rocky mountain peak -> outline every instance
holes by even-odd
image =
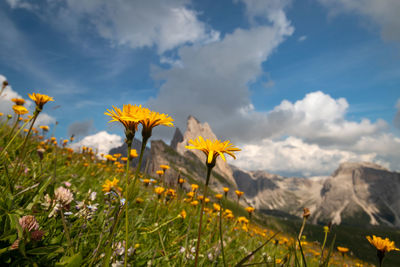
[[[388,171],[387,169],[377,164],[370,162],[344,162],[339,165],[339,166],[332,175],[332,177],[336,177],[338,176],[351,174],[355,171],[360,171],[364,169],[373,169],[377,170]]]
[[[207,122],[201,123],[199,120],[192,116],[189,116],[187,122],[187,127],[185,132],[183,136],[183,140],[176,145],[176,150],[179,154],[184,155],[187,153],[192,153],[199,159],[203,162],[205,162],[205,157],[204,153],[198,150],[189,150],[184,147],[190,144],[187,142],[191,139],[195,139],[199,136],[201,136],[205,139],[216,140],[218,139]],[[229,165],[224,161],[222,159],[218,159],[216,165],[213,170],[219,174],[224,177],[232,184],[236,186],[235,180],[233,177],[233,172]]]
[[[183,135],[180,130],[179,128],[176,128],[175,132],[171,141],[170,145],[173,149],[177,150],[177,147],[178,143],[182,142],[184,139],[183,140]]]

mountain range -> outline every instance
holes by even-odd
[[[210,185],[211,189],[216,192],[222,192],[222,187],[230,187],[230,197],[235,198],[234,190],[240,190],[245,193],[241,200],[241,205],[250,205],[260,212],[286,218],[302,216],[304,206],[311,210],[311,222],[316,223],[324,223],[331,222],[336,224],[364,226],[369,225],[382,225],[394,227],[400,227],[400,173],[390,171],[379,165],[368,162],[343,162],[330,176],[306,178],[302,177],[286,177],[269,173],[264,170],[248,171],[228,164],[224,161],[219,159],[214,169]],[[204,183],[206,170],[204,162],[206,158],[201,151],[185,149],[189,140],[201,136],[206,139],[217,139],[208,123],[202,123],[192,116],[188,116],[187,127],[184,134],[177,128],[169,146],[161,140],[151,141],[151,149],[146,152],[146,162],[142,165],[150,175],[155,176],[160,164],[167,164],[172,167],[165,174],[164,178],[168,184],[173,185],[177,183],[178,178],[184,178],[189,182],[185,184],[188,189],[190,183]],[[124,151],[123,147],[109,151],[115,153]],[[136,140],[134,145],[140,148],[140,141]]]

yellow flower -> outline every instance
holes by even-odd
[[[171,166],[166,165],[160,165],[159,167],[165,171],[171,168],[169,167]]]
[[[199,187],[197,184],[193,184],[191,185],[192,191],[196,191]]]
[[[185,219],[187,215],[186,211],[184,210],[183,209],[180,213],[180,217],[183,219]]]
[[[174,126],[172,122],[175,121],[167,114],[160,113],[153,111],[151,111],[147,109],[143,110],[143,115],[139,122],[143,125],[142,134],[143,138],[147,140],[152,134],[152,129],[157,126],[160,125],[169,126],[167,127],[172,127]]]
[[[235,190],[235,192],[239,199],[244,193],[244,192],[237,190]]]
[[[41,129],[42,129],[42,130],[47,132],[48,130],[49,132],[49,126],[43,125],[38,127]]]
[[[154,190],[157,195],[161,195],[165,190],[165,188],[163,187],[156,187]]]
[[[139,197],[137,198],[136,199],[136,203],[139,204],[145,201],[141,198]]]
[[[179,177],[178,183],[180,184],[182,184],[186,181],[184,179],[180,178]]]
[[[245,210],[249,213],[255,212],[253,211],[256,210],[252,207],[246,207]]]
[[[30,94],[27,95],[36,103],[37,108],[41,111],[43,107],[43,105],[50,101],[54,101],[53,97],[48,96],[43,94],[32,93],[32,95]]]
[[[139,157],[138,156],[136,149],[131,149],[130,153],[130,157],[133,158]]]
[[[222,200],[223,195],[221,194],[216,194],[215,197],[220,200],[221,198]]]
[[[366,236],[367,240],[378,250],[384,253],[387,252],[389,252],[393,250],[399,251],[399,250],[395,245],[394,241],[391,241],[387,238],[383,239],[380,237],[376,237],[374,234],[372,238],[370,236]]]
[[[221,208],[220,205],[219,205],[215,203],[213,203],[213,209],[216,211],[220,211]]]
[[[162,170],[158,170],[157,169],[156,174],[160,175],[160,176],[164,174],[164,171]]]
[[[245,224],[249,223],[249,221],[246,217],[240,216],[242,217],[238,217],[237,221],[240,223],[244,223]]]
[[[145,179],[144,178],[142,182],[144,183],[144,185],[148,186],[150,182],[150,179],[146,179],[148,178]]]
[[[118,186],[118,184],[119,180],[115,178],[114,177],[113,181],[112,181],[108,179],[105,182],[102,186],[103,187],[102,191],[106,192],[110,192],[112,190],[110,189],[115,189],[120,192],[122,192],[122,188]]]
[[[193,198],[194,196],[194,192],[192,191],[190,192],[188,192],[187,195],[189,198]]]
[[[207,159],[207,163],[210,164],[215,163],[216,158],[219,156],[225,161],[226,161],[224,154],[225,153],[236,159],[234,152],[239,151],[240,151],[240,149],[235,147],[231,144],[229,140],[222,142],[218,140],[212,141],[208,139],[204,140],[203,137],[199,136],[198,139],[193,140],[189,140],[189,143],[193,145],[191,146],[186,146],[187,149],[195,149],[200,150],[206,155]]]
[[[225,193],[229,192],[229,188],[228,187],[224,187],[223,190]]]
[[[29,112],[24,106],[19,105],[15,105],[12,107],[14,111],[17,115],[23,115]]]
[[[103,113],[112,118],[109,122],[115,122],[113,121],[119,122],[124,125],[126,132],[127,138],[129,134],[129,138],[133,138],[135,132],[136,132],[139,122],[143,117],[143,113],[144,113],[143,109],[141,105],[137,106],[136,105],[126,104],[128,105],[123,105],[123,109],[122,110],[114,106],[112,106],[114,110],[111,110],[107,109],[108,112]]]
[[[197,206],[199,203],[199,201],[195,200],[189,203],[193,206]]]
[[[14,98],[10,100],[15,103],[17,105],[24,105],[25,101],[24,99],[20,98]]]
[[[344,247],[342,247],[338,246],[337,249],[339,252],[343,253],[343,254],[348,252],[350,250],[348,248]]]

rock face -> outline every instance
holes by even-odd
[[[200,123],[197,119],[189,115],[187,123],[187,128],[183,136],[183,140],[181,142],[177,143],[176,150],[180,155],[185,156],[189,154],[194,154],[200,161],[204,163],[206,159],[204,153],[198,150],[189,150],[184,147],[190,144],[187,142],[191,139],[195,139],[199,136],[201,136],[205,139],[215,140],[218,139],[211,129],[208,123]],[[223,177],[228,181],[230,185],[236,188],[236,184],[231,167],[224,161],[222,159],[218,159],[216,165],[212,170],[217,173]]]
[[[175,150],[177,150],[178,143],[179,143],[183,142],[184,138],[182,133],[181,132],[179,128],[176,128],[173,138],[172,138],[170,146]]]
[[[301,216],[303,207],[309,207],[312,213],[311,220],[315,223],[325,223],[330,221],[336,224],[361,225],[383,225],[400,227],[400,173],[391,172],[377,164],[363,162],[361,163],[342,163],[336,171],[329,177],[299,178],[286,178],[261,171],[249,172],[234,168],[234,176],[238,186],[245,192],[245,196],[248,202],[258,209],[273,214]]]

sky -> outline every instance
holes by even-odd
[[[139,104],[173,117],[175,126],[184,132],[189,114],[209,124],[220,140],[229,140],[242,150],[230,163],[248,170],[263,170],[287,176],[314,176],[329,175],[344,161],[371,161],[395,171],[400,171],[400,50],[400,0],[222,0],[218,1],[204,0],[137,1],[119,0],[66,0],[50,1],[5,0],[0,2],[0,82],[7,79],[9,84],[0,100],[0,112],[12,113],[10,99],[17,96],[26,98],[29,92],[43,93],[54,97],[55,101],[46,105],[37,124],[50,125],[58,138],[68,138],[72,133],[78,137],[75,146],[90,145],[102,152],[123,143],[123,129],[119,125],[107,123],[109,119],[103,113],[113,105],[119,107],[125,104]],[[153,139],[163,139],[168,143],[176,129],[158,126],[153,132]],[[32,109],[34,104],[28,101],[27,106]]]

